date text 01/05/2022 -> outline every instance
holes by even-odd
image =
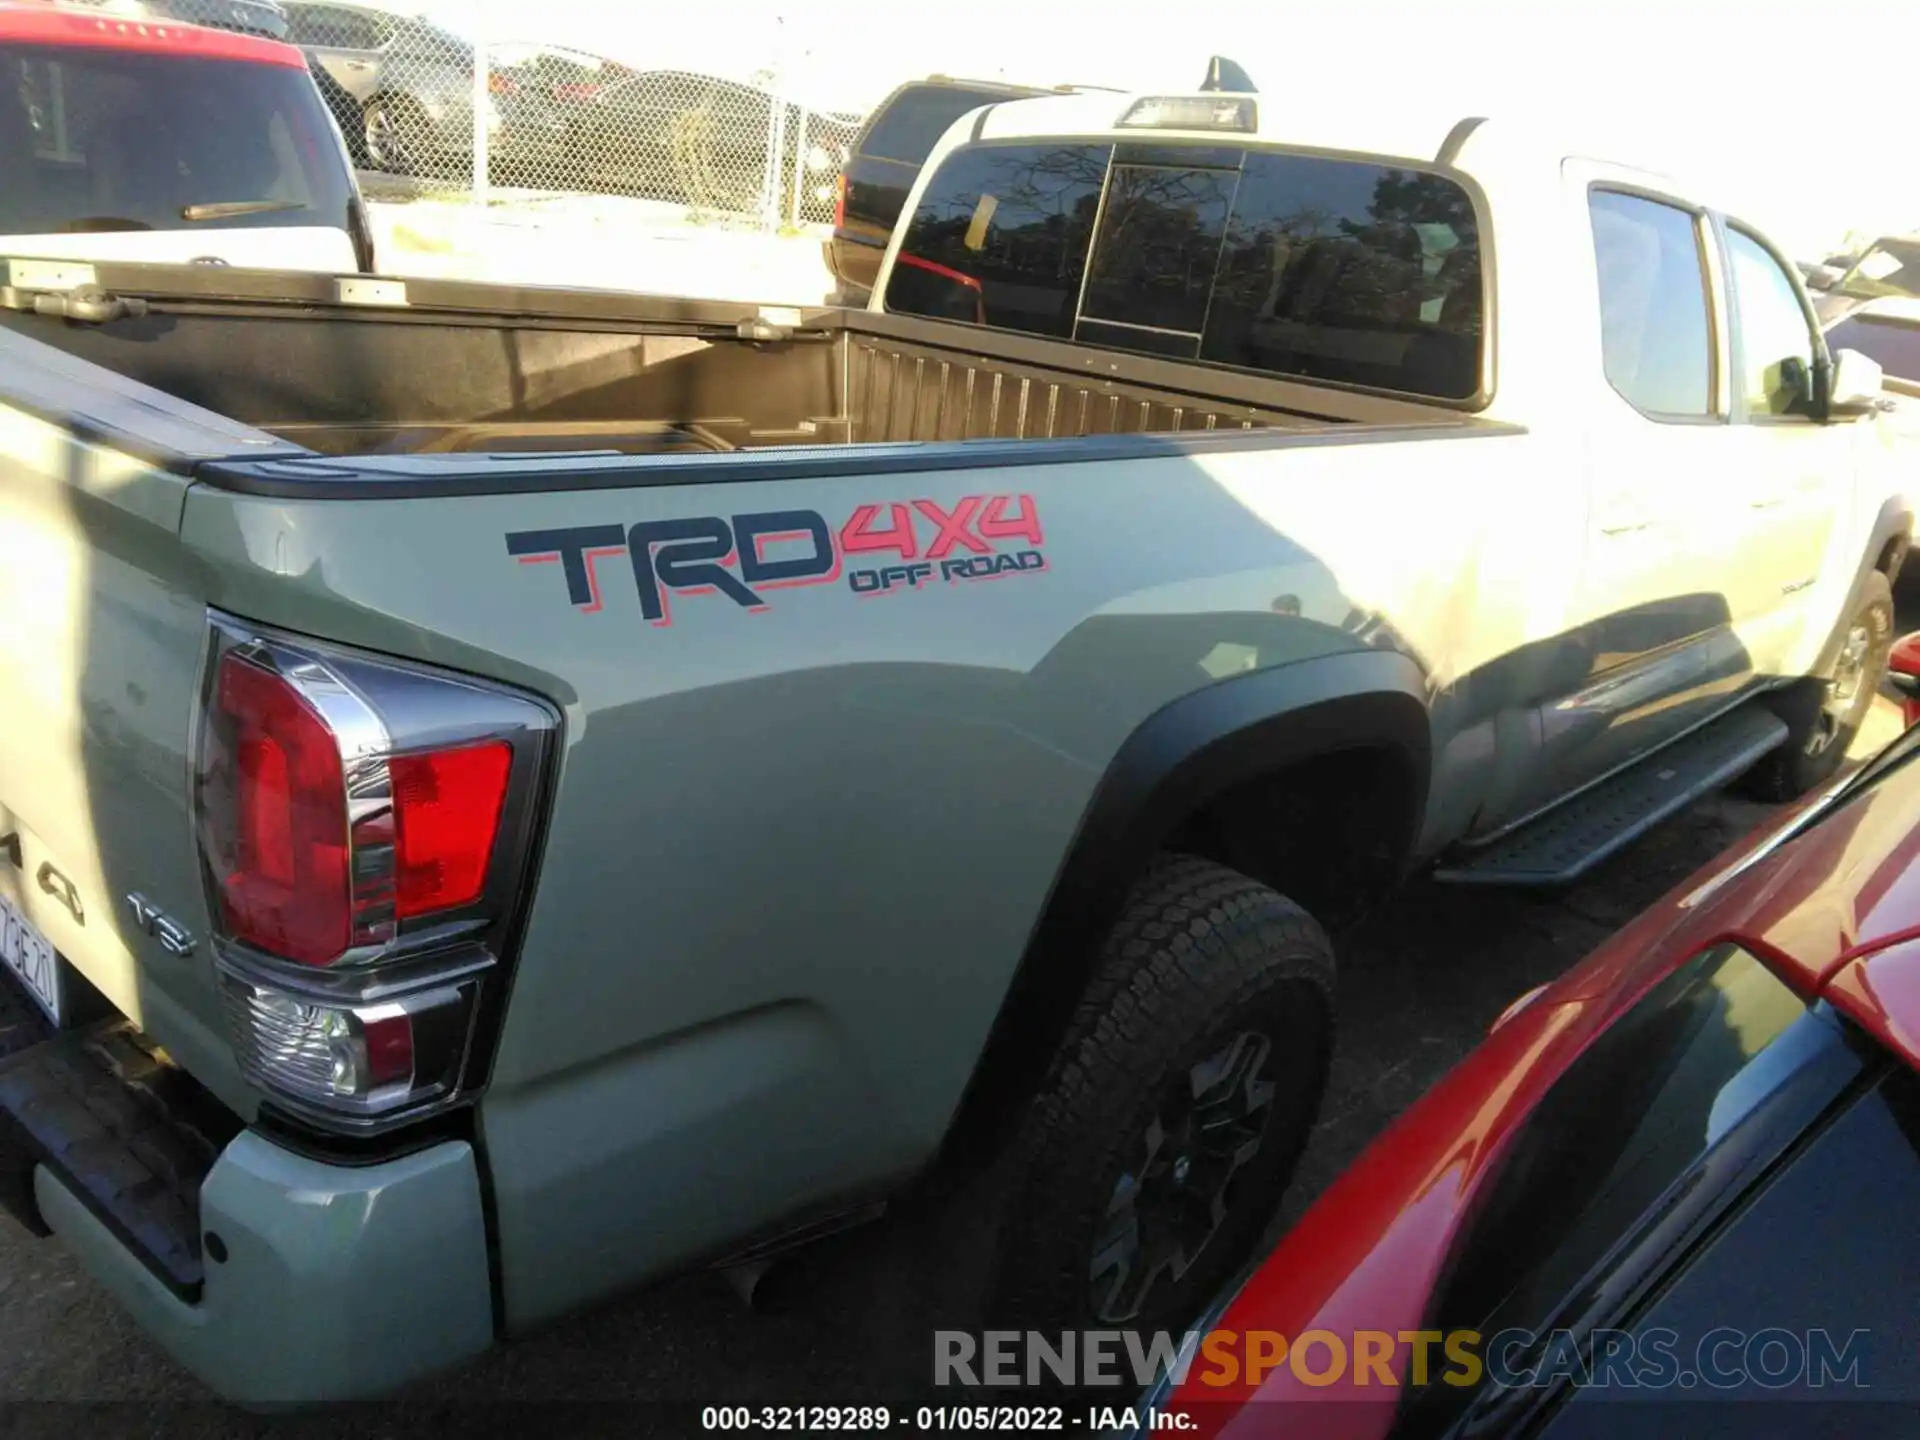
[[[702,1428],[708,1431],[873,1432],[895,1429],[921,1432],[1117,1434],[1144,1431],[1184,1432],[1196,1428],[1195,1418],[1180,1409],[1116,1406],[1071,1409],[1055,1405],[1014,1406],[998,1405],[920,1406],[912,1410],[875,1406],[798,1405],[794,1406],[707,1406],[701,1411]]]

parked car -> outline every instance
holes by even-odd
[[[515,44],[489,47],[489,61],[522,88],[562,104],[585,102],[609,87],[630,79],[636,73],[628,66],[605,57],[561,47]]]
[[[1821,276],[1825,283],[1815,303],[1822,320],[1832,324],[1867,301],[1888,298],[1920,298],[1920,236],[1884,236],[1850,260],[1830,259]]]
[[[1909,728],[1920,724],[1920,632],[1906,636],[1893,647],[1889,661],[1888,686],[1901,705],[1903,725]]]
[[[797,214],[802,221],[823,223],[831,217],[835,185],[859,122],[857,117],[808,108],[754,86],[685,71],[647,71],[598,91],[570,119],[564,171],[587,189],[637,195],[723,211],[752,212],[774,198],[782,218]],[[777,126],[780,130],[777,166],[770,173]]]
[[[927,156],[955,119],[982,105],[1049,93],[1046,89],[987,81],[963,80],[937,75],[900,85],[869,115],[850,147],[850,156],[836,183],[832,236],[826,247],[827,263],[838,284],[841,304],[865,305],[905,199]]]
[[[71,8],[105,13],[118,18],[193,24],[280,39],[286,39],[288,31],[286,14],[277,0],[58,0]]]
[[[923,163],[952,123],[980,106],[1045,95],[1104,91],[1107,87],[1065,84],[1045,88],[935,75],[897,87],[868,118],[851,147],[851,155],[839,181],[833,217],[834,231],[826,246],[827,265],[838,283],[837,303],[866,305],[889,239]],[[1221,57],[1213,57],[1204,89],[1253,88],[1243,70]]]
[[[1829,310],[1835,317],[1825,324],[1825,337],[1831,350],[1850,348],[1873,359],[1882,369],[1883,407],[1888,411],[1887,430],[1903,447],[1901,464],[1911,493],[1920,495],[1920,299],[1898,296],[1863,298],[1856,296]]]
[[[1871,440],[1879,375],[1863,356],[1828,357],[1797,278],[1763,237],[1685,189],[1520,129],[1328,110],[1292,115],[1221,94],[1047,97],[997,106],[934,150],[863,312],[472,284],[7,262],[0,344],[0,609],[34,616],[0,645],[4,982],[46,1022],[0,1069],[0,1109],[25,1135],[3,1163],[46,1224],[164,1345],[227,1396],[309,1402],[383,1391],[631,1286],[697,1264],[753,1265],[906,1195],[956,1220],[923,1283],[960,1275],[1015,1329],[1179,1328],[1243,1266],[1282,1195],[1325,1085],[1338,933],[1416,869],[1458,884],[1557,884],[1724,780],[1780,797],[1829,784],[1884,669],[1911,514]],[[1187,1157],[1180,1256],[1161,1244],[1162,1162]]]
[[[0,2],[0,251],[45,257],[233,265],[348,273],[374,268],[372,233],[352,169],[298,50],[276,41],[194,26],[128,27],[103,34],[93,16],[64,7]]]
[[[332,83],[322,86],[359,163],[375,170],[412,178],[469,172],[475,153],[474,47],[469,40],[425,20],[352,5],[293,0],[285,5],[292,40],[306,51],[312,65]],[[488,138],[490,171],[498,178],[519,180],[559,155],[566,124],[566,92],[554,86],[523,85],[508,65],[531,58],[518,49],[490,57],[487,102],[481,116]]]
[[[1869,356],[1882,368],[1885,387],[1896,393],[1920,396],[1920,298],[1908,297],[1862,298],[1824,328],[1830,348],[1851,348]]]
[[[1378,1369],[1365,1381],[1316,1352],[1311,1386],[1283,1362],[1249,1384],[1244,1366],[1197,1362],[1181,1384],[1169,1374],[1149,1403],[1191,1413],[1197,1434],[1375,1437],[1735,1434],[1764,1406],[1769,1436],[1902,1434],[1920,1385],[1910,1325],[1920,1238],[1920,844],[1920,733],[1910,730],[1846,781],[1768,825],[1687,880],[1561,979],[1521,996],[1498,1018],[1485,1042],[1372,1143],[1201,1328],[1240,1336],[1373,1333]],[[1419,1331],[1434,1336],[1417,1377],[1408,1341]],[[1918,636],[1900,649],[1908,680],[1920,671]]]

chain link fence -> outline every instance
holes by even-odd
[[[105,9],[273,35],[299,46],[370,190],[490,199],[505,191],[626,196],[771,228],[831,223],[839,175],[864,117],[810,108],[786,95],[771,68],[741,79],[684,70],[653,70],[531,38],[472,40],[417,16],[366,6],[287,0],[93,0]]]

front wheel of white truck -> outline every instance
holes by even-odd
[[[1788,739],[1740,779],[1739,788],[1753,798],[1771,802],[1795,800],[1837,774],[1884,681],[1894,637],[1894,606],[1891,585],[1883,572],[1871,572],[1841,625],[1824,672],[1782,692],[1777,706],[1789,729]]]
[[[1274,890],[1208,861],[1170,856],[1155,865],[1130,893],[1120,919],[1102,940],[1095,973],[1008,1159],[1011,1184],[989,1309],[992,1321],[1052,1332],[1095,1329],[1179,1330],[1239,1271],[1277,1211],[1326,1089],[1334,1020],[1334,957],[1325,933],[1310,915]]]

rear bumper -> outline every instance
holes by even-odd
[[[224,1398],[258,1406],[315,1404],[377,1395],[476,1355],[492,1344],[493,1326],[484,1223],[474,1156],[468,1145],[454,1141],[381,1165],[347,1169],[300,1157],[247,1131],[224,1150],[200,1192],[200,1224],[209,1250],[201,1296],[191,1303],[164,1284],[63,1181],[42,1165],[34,1173],[35,1198],[48,1226],[154,1338]]]
[[[494,1333],[489,1261],[476,1158],[469,1144],[454,1139],[378,1165],[336,1165],[295,1153],[240,1125],[180,1072],[158,1059],[126,1022],[116,1019],[27,1045],[0,1063],[0,1127],[10,1194],[33,1201],[33,1212],[164,1347],[223,1397],[257,1407],[314,1404],[377,1395],[476,1355],[491,1344]]]

